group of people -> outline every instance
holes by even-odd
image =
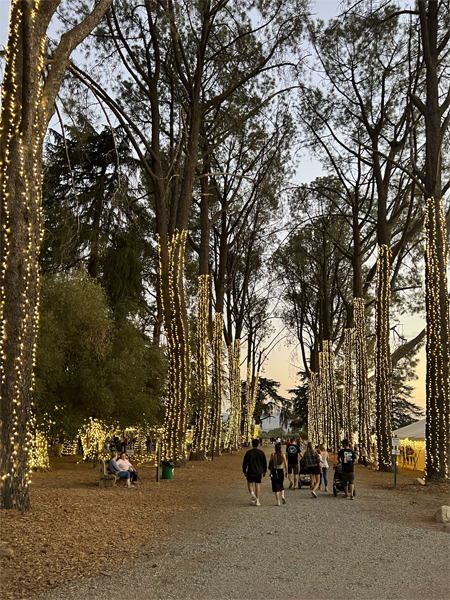
[[[323,491],[328,493],[328,482],[329,454],[324,445],[313,446],[312,442],[306,442],[306,449],[302,450],[300,444],[292,437],[286,447],[286,453],[282,452],[281,440],[275,441],[275,449],[270,458],[268,466],[265,452],[260,448],[260,439],[252,439],[252,449],[247,451],[244,457],[242,466],[243,472],[246,477],[252,505],[260,506],[260,487],[263,478],[269,469],[272,486],[272,491],[275,495],[276,505],[286,504],[284,485],[285,475],[289,481],[289,489],[300,489],[299,479],[300,473],[300,460],[310,477],[310,489],[313,498],[318,498],[317,491],[324,485]],[[342,442],[342,448],[336,453],[335,458],[336,463],[342,471],[342,482],[344,489],[344,497],[354,500],[354,464],[357,456],[346,438]]]
[[[136,484],[138,477],[137,471],[130,462],[127,457],[126,452],[121,452],[118,460],[118,453],[115,451],[111,452],[111,457],[108,463],[108,472],[115,475],[117,477],[125,479],[125,487],[128,489],[133,489]]]

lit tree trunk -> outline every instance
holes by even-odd
[[[190,376],[189,327],[184,287],[185,246],[187,231],[175,233],[168,247],[168,268],[165,274],[161,257],[164,252],[160,244],[161,276],[161,288],[169,353],[168,403],[166,410],[162,440],[162,460],[172,460],[181,465],[186,457],[186,437]]]
[[[450,381],[449,376],[450,353],[449,340],[449,309],[447,275],[447,262],[448,250],[442,253],[442,247],[446,242],[446,229],[442,202],[437,205],[433,197],[427,201],[425,224],[426,238],[426,285],[425,290],[427,321],[427,340],[426,344],[427,360],[426,383],[427,394],[426,423],[426,441],[427,445],[426,462],[427,479],[444,482],[449,476],[449,394]]]
[[[308,439],[312,441],[316,444],[322,443],[322,431],[320,415],[321,406],[320,400],[319,377],[318,373],[311,372],[308,399]]]
[[[212,346],[213,362],[212,384],[213,414],[212,420],[213,424],[212,442],[214,446],[214,453],[219,454],[221,446],[222,424],[223,423],[222,416],[223,380],[223,313],[216,313],[214,321],[213,342]]]
[[[354,424],[354,388],[353,365],[354,340],[355,336],[355,330],[351,328],[345,330],[344,361],[344,381],[343,416],[343,423],[344,435],[351,444],[353,440]]]
[[[426,188],[426,258],[425,281],[426,315],[426,353],[427,357],[426,374],[427,406],[426,435],[426,471],[428,480],[443,481],[449,478],[450,432],[449,418],[450,386],[450,339],[447,273],[448,245],[442,213],[442,147],[450,122],[449,108],[450,100],[450,90],[443,94],[442,80],[442,65],[448,53],[450,38],[447,21],[449,5],[433,0],[418,0],[417,4],[419,15],[422,50],[426,71],[426,98],[423,102],[413,94],[410,98],[425,120],[425,176],[420,172]]]
[[[61,0],[49,0],[40,3],[27,0],[13,0],[11,5],[10,24],[2,89],[0,161],[1,218],[2,222],[1,263],[1,320],[2,324],[1,349],[2,358],[0,467],[2,484],[1,504],[3,508],[29,509],[28,474],[29,441],[28,424],[31,418],[31,392],[33,385],[33,368],[38,317],[39,287],[38,265],[39,249],[43,233],[41,212],[42,158],[43,143],[48,124],[54,112],[54,102],[69,63],[69,55],[97,25],[113,0],[101,0],[89,15],[75,27],[63,35],[51,60],[51,66],[44,84],[44,62],[46,58],[47,28]]]
[[[209,275],[200,275],[199,280],[199,284],[197,316],[197,390],[198,400],[193,442],[193,450],[197,459],[204,459],[208,450],[211,432],[208,387],[208,358],[207,354],[208,338],[209,283]]]
[[[392,469],[391,446],[391,416],[392,394],[392,374],[390,344],[390,269],[391,251],[387,245],[378,246],[377,279],[376,297],[377,301],[376,322],[376,334],[377,338],[375,364],[376,394],[376,429],[378,464],[378,468],[383,471],[388,471]]]
[[[366,346],[365,311],[364,300],[361,298],[353,298],[354,312],[355,334],[355,354],[356,376],[356,403],[358,419],[358,444],[364,444],[369,448],[371,407],[368,377],[367,344]]]

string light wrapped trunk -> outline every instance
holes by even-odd
[[[427,479],[438,481],[449,480],[449,454],[450,432],[449,427],[450,377],[449,373],[450,357],[450,341],[449,306],[447,277],[448,261],[448,248],[446,227],[442,199],[439,203],[433,198],[429,198],[426,203],[425,226],[426,245],[425,252],[425,293],[427,326],[426,349],[426,390],[427,394],[426,415],[426,467]],[[444,248],[444,252],[439,252],[439,248]]]
[[[44,62],[46,58],[47,28],[60,2],[48,2],[13,0],[11,4],[9,30],[2,87],[2,105],[0,122],[0,194],[2,235],[1,240],[1,300],[0,304],[2,377],[1,384],[1,421],[0,467],[2,487],[1,507],[11,509],[28,510],[30,506],[28,487],[29,479],[28,465],[30,446],[31,392],[34,384],[35,342],[38,325],[39,287],[38,259],[43,234],[41,200],[43,143],[48,124],[54,113],[55,99],[68,66],[70,54],[97,25],[113,0],[100,0],[89,14],[77,25],[63,35],[51,59],[51,66],[44,81]]]
[[[214,445],[214,453],[218,454],[220,451],[222,431],[223,426],[222,413],[223,383],[223,313],[216,313],[214,320],[213,340],[212,349],[213,361],[212,384],[213,409],[212,422],[212,442]]]
[[[163,308],[169,356],[168,389],[168,397],[162,436],[162,460],[174,460],[179,464],[184,464],[186,452],[187,413],[189,399],[190,369],[189,329],[184,284],[186,230],[180,232],[176,231],[168,244],[168,286],[163,290],[164,280],[162,271],[161,248],[159,243]],[[166,293],[168,294],[169,307],[165,306],[167,302]]]
[[[376,343],[375,366],[376,398],[376,423],[377,457],[378,469],[389,472],[392,468],[391,443],[391,418],[392,396],[392,373],[390,343],[390,301],[391,297],[390,282],[391,249],[386,245],[380,245],[378,249],[376,297]]]
[[[354,341],[355,349],[354,353],[355,357],[355,369],[356,379],[355,383],[357,418],[358,444],[365,444],[368,449],[370,437],[371,406],[368,376],[368,367],[365,318],[365,306],[363,298],[353,298],[355,333],[355,337]]]
[[[343,420],[343,428],[345,437],[350,441],[353,441],[353,433],[355,429],[354,422],[354,414],[355,410],[354,401],[354,363],[353,358],[355,338],[355,329],[351,328],[347,328],[344,333],[345,337],[344,342],[344,385],[343,408],[342,412]]]
[[[210,420],[211,416],[210,412],[208,386],[208,356],[207,352],[208,344],[208,320],[209,298],[210,285],[209,284],[209,275],[199,275],[197,317],[197,383],[198,403],[197,407],[193,440],[193,451],[191,454],[191,459],[193,454],[199,459],[204,459],[210,444],[211,427]]]

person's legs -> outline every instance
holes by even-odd
[[[328,491],[328,483],[327,474],[328,468],[323,468],[323,474],[322,472],[324,484],[325,488],[324,487],[325,491]]]
[[[293,478],[294,477],[293,472],[293,466],[288,464],[288,478],[290,483],[289,484],[289,489],[291,489],[294,487]]]
[[[298,489],[299,476],[298,474],[294,474],[294,489]]]
[[[350,484],[349,485],[349,491],[350,497],[353,497],[354,484],[352,483]]]
[[[316,474],[315,479],[315,484],[313,489],[314,493],[318,489],[320,480],[320,475],[318,474]]]
[[[318,489],[320,490],[322,485],[323,473],[321,473],[320,476],[319,487]]]
[[[260,494],[260,483],[255,483],[255,493],[257,500],[259,500]]]
[[[247,480],[247,484],[249,493],[252,495],[254,495],[254,483]]]
[[[344,489],[344,497],[348,497],[348,474],[346,473],[342,473],[342,481]]]

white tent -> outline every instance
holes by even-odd
[[[413,423],[407,426],[401,428],[393,432],[392,435],[401,439],[407,438],[412,440],[413,439],[418,439],[422,440],[425,439],[425,425],[426,419],[424,418]]]

